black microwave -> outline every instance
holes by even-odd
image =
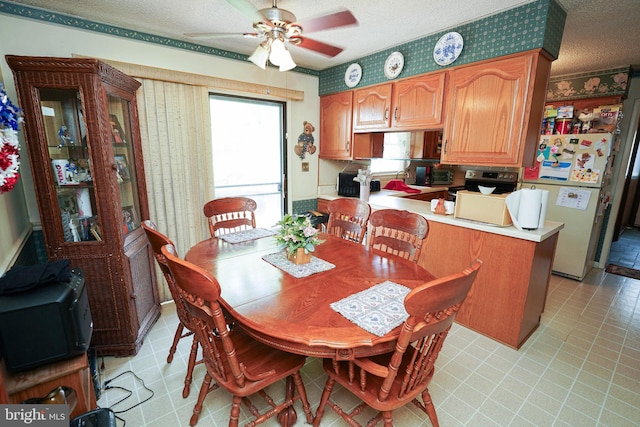
[[[338,180],[338,195],[342,196],[351,197],[359,197],[360,193],[360,183],[353,179],[357,177],[357,173],[352,173],[345,172],[339,173]],[[380,180],[372,180],[370,184],[370,192],[380,191]]]

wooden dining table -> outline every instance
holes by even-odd
[[[218,281],[222,290],[220,303],[238,325],[256,339],[268,345],[286,351],[308,356],[345,360],[385,353],[393,350],[400,331],[400,325],[381,337],[368,332],[345,318],[330,307],[332,303],[386,281],[391,281],[412,289],[434,278],[428,271],[414,263],[381,254],[361,244],[349,242],[335,236],[319,233],[324,242],[316,247],[313,256],[332,264],[336,267],[301,278],[297,278],[266,261],[262,257],[279,251],[275,238],[271,236],[240,243],[228,243],[220,238],[210,238],[202,241],[191,248],[185,256],[186,260],[210,272]]]

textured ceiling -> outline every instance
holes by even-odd
[[[413,40],[525,4],[532,0],[473,0],[461,1],[439,0],[387,0],[383,2],[367,0],[308,0],[304,1],[280,0],[277,5],[294,13],[300,22],[347,8],[358,18],[359,26],[303,34],[322,42],[342,47],[344,51],[332,59],[299,47],[290,48],[294,59],[300,66],[311,69],[322,70]],[[192,39],[183,35],[188,32],[242,33],[252,31],[252,20],[224,0],[20,0],[11,2],[66,14],[97,22],[250,55],[257,45],[256,40],[239,37],[209,38]],[[640,0],[558,0],[568,13],[559,56],[552,66],[553,76],[628,66],[638,70],[640,63]],[[272,0],[249,0],[257,9],[271,7]]]

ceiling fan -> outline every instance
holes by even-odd
[[[303,23],[298,23],[295,15],[291,12],[277,7],[277,0],[272,0],[272,7],[258,10],[247,0],[225,0],[231,5],[253,20],[253,32],[235,34],[231,33],[185,33],[185,36],[197,38],[241,36],[249,38],[255,38],[264,39],[248,59],[252,62],[265,70],[267,59],[274,65],[279,67],[280,71],[288,71],[296,66],[286,47],[287,44],[295,45],[331,57],[338,55],[343,49],[335,46],[302,36],[303,29],[307,32],[312,32],[358,24],[357,20],[350,11],[344,10],[309,20]]]

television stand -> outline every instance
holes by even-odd
[[[78,401],[74,410],[70,415],[71,418],[97,408],[93,385],[86,352],[78,356],[41,366],[30,370],[12,373],[6,370],[4,360],[0,361],[0,378],[3,378],[6,391],[8,395],[9,403],[18,404],[28,399],[46,396],[49,392],[59,386],[65,386],[73,388],[76,392]]]

